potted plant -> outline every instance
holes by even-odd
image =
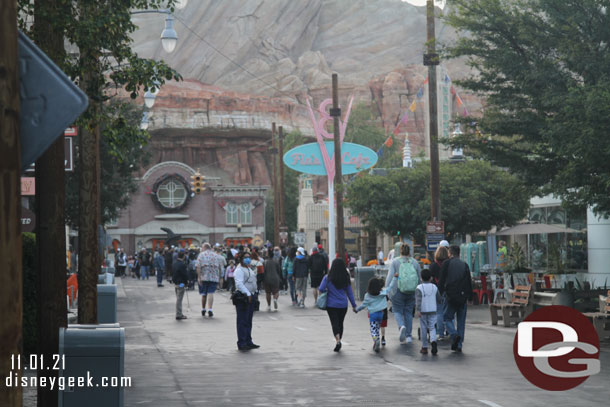
[[[511,284],[514,288],[515,285],[514,280],[515,276],[518,280],[523,278],[526,280],[523,283],[527,284],[527,276],[523,277],[517,276],[514,274],[529,274],[531,271],[531,269],[527,267],[527,260],[520,245],[516,241],[511,247],[508,256],[508,263],[504,271],[510,275],[511,279]]]

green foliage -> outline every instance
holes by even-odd
[[[27,34],[36,38],[40,31],[35,30],[32,19],[43,21],[52,21],[52,31],[64,36],[71,49],[77,49],[78,53],[53,55],[54,60],[88,95],[90,102],[88,110],[79,118],[77,124],[92,131],[100,127],[101,183],[102,222],[106,222],[117,217],[118,211],[128,205],[130,196],[137,188],[132,176],[145,162],[147,157],[143,149],[149,139],[148,133],[138,128],[143,111],[119,100],[117,89],[125,89],[133,99],[143,91],[158,89],[167,80],[180,80],[181,76],[164,62],[140,58],[133,52],[131,35],[138,27],[131,21],[131,10],[161,9],[167,7],[173,11],[175,0],[116,0],[105,2],[86,0],[73,1],[59,0],[54,3],[19,1],[20,28]],[[78,164],[74,172],[66,177],[67,188],[66,213],[67,221],[77,228],[78,214]]]
[[[544,193],[552,192],[563,199],[566,205],[574,209],[592,205],[601,213],[610,214],[610,168],[606,158],[610,152],[610,140],[607,136],[610,126],[610,120],[607,113],[610,109],[610,53],[607,48],[610,35],[610,19],[607,0],[521,0],[515,1],[493,0],[451,0],[447,22],[459,31],[467,33],[445,51],[449,57],[467,57],[474,73],[459,84],[486,97],[486,108],[483,116],[478,122],[476,132],[472,129],[454,143],[467,147],[474,156],[485,158],[518,174],[528,184],[540,187]]]
[[[526,215],[530,196],[529,192],[517,178],[483,161],[474,160],[456,164],[442,162],[440,168],[441,200],[442,219],[445,223],[445,231],[450,239],[456,234],[470,234],[489,230],[494,225],[498,227],[515,224]],[[385,177],[367,175],[359,176],[347,188],[346,203],[356,215],[360,216],[370,230],[396,235],[399,230],[404,235],[413,235],[417,241],[423,241],[425,234],[425,223],[430,217],[430,169],[429,162],[422,162],[411,168],[402,168],[391,172]]]
[[[100,159],[101,167],[101,182],[100,195],[102,219],[103,224],[116,219],[121,209],[126,208],[129,204],[132,194],[136,192],[138,185],[133,175],[148,163],[149,155],[145,148],[150,138],[149,132],[139,129],[138,125],[142,112],[142,108],[116,100],[112,100],[103,105],[101,132]],[[78,192],[79,188],[78,171],[79,160],[75,160],[75,171],[66,174],[66,221],[75,228],[78,223]]]
[[[382,126],[380,117],[373,105],[365,103],[358,103],[352,110],[349,119],[344,141],[363,145],[377,152],[387,138],[387,136]],[[383,154],[376,165],[379,168],[394,168],[401,167],[402,163],[402,152],[398,146],[398,141],[394,136],[394,144],[390,147],[383,147]]]
[[[527,260],[525,255],[520,245],[516,241],[511,247],[508,256],[508,264],[506,268],[506,272],[511,273],[528,273],[531,271],[527,266]]]
[[[36,235],[32,233],[22,233],[23,257],[22,263],[23,269],[23,327],[22,331],[23,337],[23,352],[25,356],[37,352],[38,334],[37,294],[36,257],[37,252],[36,241]]]

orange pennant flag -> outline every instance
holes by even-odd
[[[416,106],[416,101],[414,100],[411,105],[409,109],[410,109],[411,112],[415,112],[417,105]]]
[[[390,147],[393,145],[393,138],[391,134],[386,140],[384,143],[385,146],[389,148]]]
[[[458,96],[460,95],[456,95],[456,99],[458,107],[462,105],[463,102],[462,101],[460,97]]]

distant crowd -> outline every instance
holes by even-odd
[[[228,290],[236,308],[238,341],[237,346],[240,351],[248,351],[260,347],[251,340],[253,313],[261,308],[257,295],[264,290],[268,312],[278,312],[278,298],[281,290],[289,294],[294,307],[305,308],[308,288],[312,288],[314,304],[327,312],[336,342],[334,350],[338,352],[342,348],[343,324],[349,303],[355,312],[368,309],[369,328],[374,351],[378,352],[386,343],[385,331],[389,313],[393,313],[397,326],[399,343],[413,344],[412,331],[413,318],[417,315],[420,323],[421,353],[436,355],[438,351],[437,341],[450,336],[452,351],[461,352],[464,339],[467,301],[472,294],[471,277],[468,265],[459,259],[459,246],[449,246],[448,242],[442,241],[429,268],[422,270],[419,263],[410,255],[410,246],[398,242],[386,260],[378,250],[379,263],[384,260],[389,267],[386,278],[374,277],[369,281],[364,301],[358,306],[354,298],[349,267],[355,260],[346,253],[342,256],[336,255],[332,262],[322,245],[315,245],[308,253],[303,247],[279,248],[269,244],[262,247],[212,245],[206,242],[200,247],[164,247],[151,253],[145,249],[129,257],[119,248],[116,253],[115,262],[117,275],[147,280],[152,275],[156,276],[158,287],[164,287],[164,280],[174,284],[176,293],[176,320],[187,319],[182,310],[182,302],[186,290],[194,290],[196,282],[201,298],[201,316],[210,318],[214,316],[213,305],[216,290]]]

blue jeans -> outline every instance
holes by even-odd
[[[407,294],[397,291],[395,295],[391,298],[392,304],[392,310],[399,329],[405,325],[407,337],[411,337],[413,317],[413,315],[415,304],[415,294]]]
[[[157,284],[160,285],[162,284],[163,278],[163,270],[160,268],[156,268],[156,272]]]
[[[457,335],[459,335],[460,339],[458,344],[458,348],[461,349],[464,338],[465,332],[465,325],[467,310],[467,302],[462,306],[456,306],[449,301],[447,301],[446,311],[444,315],[444,321],[446,329],[452,339]],[[457,323],[457,332],[456,330],[453,321],[455,315]]]
[[[290,295],[293,303],[296,302],[297,302],[297,298],[295,288],[295,282],[292,277],[293,276],[289,276],[288,279],[290,291]]]
[[[237,344],[239,348],[244,347],[253,343],[251,335],[252,327],[252,321],[253,317],[255,300],[257,297],[255,294],[252,298],[252,302],[236,305],[237,321],[237,330],[238,340]]]
[[[140,277],[142,280],[150,278],[149,277],[149,267],[151,266],[141,266],[140,273]]]

